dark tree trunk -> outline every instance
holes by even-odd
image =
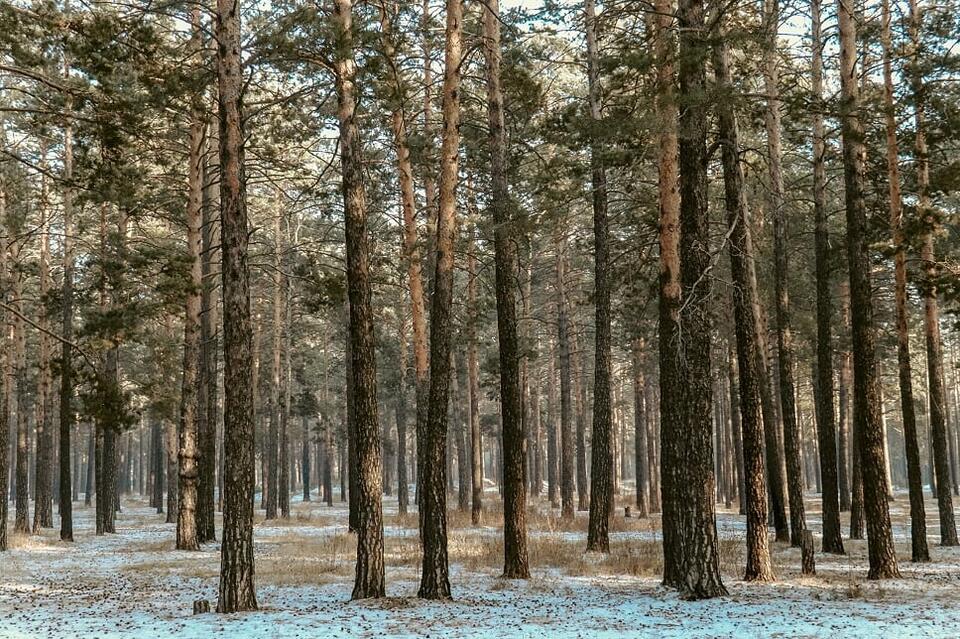
[[[864,132],[859,116],[860,104],[856,70],[857,41],[855,20],[851,0],[838,0],[841,73],[841,114],[847,230],[847,241],[852,319],[852,337],[854,368],[854,432],[860,456],[870,567],[867,577],[873,579],[899,577],[894,547],[887,498],[883,433],[877,369],[876,332],[873,308],[866,210],[864,195]]]
[[[354,457],[351,461],[351,470],[356,479],[356,495],[350,494],[356,503],[357,545],[356,576],[352,599],[377,598],[385,596],[383,545],[382,496],[382,467],[378,413],[373,316],[369,267],[369,250],[367,232],[367,212],[363,176],[363,161],[356,115],[355,65],[353,49],[351,0],[336,0],[334,10],[339,48],[335,63],[340,131],[340,148],[346,239],[347,275],[350,318],[349,322],[353,418],[350,426],[354,433]]]
[[[916,174],[918,214],[923,224],[921,251],[924,279],[921,289],[924,301],[924,325],[929,393],[928,397],[941,541],[942,546],[959,546],[952,499],[952,481],[948,442],[947,408],[943,369],[943,359],[939,317],[937,284],[938,268],[935,261],[934,240],[939,224],[930,200],[929,155],[926,138],[926,88],[921,64],[922,10],[917,0],[910,0],[910,34],[915,58],[910,65],[914,109]]]
[[[14,495],[15,510],[14,533],[30,534],[29,516],[29,455],[28,419],[29,409],[27,382],[26,339],[23,315],[23,293],[22,274],[12,274],[14,280],[13,291],[14,297],[13,306],[16,311],[13,321],[13,340],[14,374],[16,405],[16,419]],[[20,249],[12,250],[14,265],[20,261]]]
[[[737,490],[739,505],[739,513],[744,516],[747,512],[746,495],[745,460],[744,455],[742,425],[742,413],[739,402],[739,382],[737,378],[737,356],[734,341],[728,339],[727,378],[731,416],[732,443],[735,453],[735,461],[737,481]]]
[[[751,280],[748,261],[753,259],[748,242],[749,211],[743,185],[743,171],[739,161],[740,152],[738,126],[731,95],[725,95],[719,103],[718,108],[727,218],[730,236],[729,250],[733,282],[734,316],[738,359],[739,385],[747,525],[747,555],[744,579],[748,581],[770,581],[774,579],[770,557],[767,527],[767,501],[763,453],[764,444],[760,386],[765,382],[758,365],[759,338],[756,332],[755,299],[758,294]],[[714,46],[713,62],[718,86],[721,91],[730,92],[732,87],[726,43]]]
[[[73,188],[71,184],[73,177],[72,127],[68,125],[64,131],[63,177],[64,185],[62,200],[63,234],[62,332],[60,374],[59,421],[59,491],[60,541],[73,541],[73,503],[75,478],[71,477],[71,436],[74,429],[74,414],[72,405],[73,389],[73,378],[72,349],[69,342],[73,339],[73,279],[74,275],[73,228]],[[0,447],[0,456],[6,456],[6,445]],[[5,520],[5,509],[0,507],[0,514]],[[6,428],[5,420],[0,420],[0,428]],[[0,490],[5,502],[6,490]],[[65,66],[65,75],[69,73],[69,67]],[[2,474],[4,464],[0,464],[0,474]]]
[[[560,496],[560,488],[561,440],[562,434],[559,428],[557,415],[556,366],[557,353],[551,339],[548,369],[547,390],[547,419],[548,423],[547,444],[547,462],[548,498],[553,509],[561,507]]]
[[[311,461],[311,451],[310,430],[309,417],[305,412],[301,417],[301,478],[303,494],[303,502],[311,502],[311,488],[313,467]]]
[[[840,497],[840,511],[845,512],[851,510],[852,474],[850,455],[851,447],[849,443],[851,427],[850,423],[849,394],[850,357],[849,351],[843,350],[840,354],[841,360],[838,375],[838,432],[837,436],[838,480],[838,485]],[[849,298],[845,286],[841,286],[843,293],[840,297],[842,310],[841,315],[844,327],[849,325]]]
[[[647,418],[644,400],[644,380],[642,355],[644,350],[644,344],[642,338],[634,338],[632,356],[634,404],[634,455],[637,516],[643,518],[647,517],[647,496],[649,492],[649,477],[647,469],[647,451],[646,422]]]
[[[586,460],[587,454],[586,438],[587,420],[587,394],[584,368],[581,364],[580,353],[577,341],[577,329],[572,316],[568,315],[569,337],[571,352],[571,373],[574,383],[573,388],[576,399],[575,403],[576,425],[576,482],[578,502],[577,511],[586,511],[589,507],[590,494]]]
[[[710,267],[707,196],[707,144],[706,63],[709,55],[702,0],[680,0],[678,15],[680,42],[678,69],[679,98],[683,101],[678,128],[680,206],[678,219],[665,216],[661,202],[661,447],[663,458],[663,519],[664,585],[678,589],[685,599],[703,599],[727,594],[719,574],[719,552],[714,509],[715,480],[713,469],[712,425],[711,420],[712,390],[710,370],[711,324],[708,305],[710,284],[706,272]]]
[[[242,105],[242,86],[240,7],[238,0],[217,0],[216,26],[219,123],[221,240],[224,353],[224,483],[223,534],[217,611],[223,614],[257,609],[254,580],[253,528],[254,460],[254,425],[252,339],[247,252],[249,230],[246,205]]]
[[[774,257],[776,312],[778,380],[790,517],[790,541],[792,546],[799,547],[805,525],[802,472],[800,454],[800,436],[795,403],[791,317],[787,277],[788,273],[787,224],[784,202],[784,189],[781,165],[781,122],[779,88],[779,58],[777,50],[777,40],[779,21],[779,0],[764,0],[764,74],[766,98],[765,125],[767,136],[767,158],[769,179],[768,192],[768,205],[774,222]]]
[[[557,312],[558,338],[560,370],[560,483],[560,498],[562,518],[574,519],[575,446],[572,414],[570,345],[565,283],[565,258],[562,252],[562,244],[557,242],[556,272],[558,293]]]
[[[421,579],[418,596],[427,599],[450,599],[447,541],[445,455],[450,385],[450,355],[452,332],[452,313],[454,254],[456,226],[456,197],[459,153],[460,92],[463,22],[463,0],[446,0],[446,36],[443,90],[443,131],[441,149],[441,169],[437,223],[434,286],[432,299],[430,333],[430,371],[428,413],[422,438],[418,442],[418,474],[422,482],[417,491],[421,510],[420,519],[423,554]]]
[[[518,230],[513,223],[513,204],[510,199],[507,177],[507,148],[500,78],[501,54],[499,0],[488,0],[484,17],[485,50],[487,67],[487,98],[491,168],[491,206],[494,220],[495,270],[499,349],[501,413],[503,440],[504,578],[529,578],[526,536],[526,492],[525,477],[526,455],[520,368],[520,354],[516,302],[516,285],[517,259],[515,245]]]
[[[8,551],[8,527],[9,483],[10,472],[9,463],[9,434],[11,430],[10,416],[11,384],[13,369],[12,346],[7,330],[0,337],[0,352],[0,383],[0,552]],[[11,300],[10,295],[8,264],[7,265],[8,245],[6,239],[0,241],[0,299],[5,305],[0,311],[0,322],[7,327],[11,315],[6,309]],[[0,183],[0,221],[6,221],[6,193]]]
[[[467,329],[467,370],[469,405],[469,419],[471,462],[471,481],[472,485],[471,506],[471,520],[474,526],[481,522],[483,486],[483,450],[479,408],[480,391],[479,382],[479,365],[477,351],[477,325],[478,321],[477,306],[477,268],[475,254],[475,228],[471,226],[467,262],[468,277],[467,292],[469,318]]]
[[[895,308],[898,344],[898,376],[901,405],[901,418],[904,437],[904,452],[906,459],[910,501],[912,558],[913,562],[930,561],[926,535],[925,507],[923,499],[921,466],[914,404],[907,310],[907,281],[904,222],[903,217],[893,85],[890,1],[882,0],[882,31],[884,82],[884,100],[891,227],[893,231],[895,289]]]
[[[609,552],[608,524],[613,502],[612,461],[611,350],[609,224],[608,220],[606,176],[598,142],[591,143],[591,172],[595,265],[595,359],[593,421],[591,448],[591,483],[587,551]],[[590,118],[596,123],[601,119],[599,77],[595,6],[594,0],[586,0],[585,27],[586,31]]]
[[[812,60],[811,65],[813,114],[813,197],[815,224],[816,312],[817,338],[816,350],[817,394],[817,429],[822,489],[822,550],[828,553],[843,554],[838,478],[838,465],[834,406],[833,359],[833,346],[831,334],[833,303],[831,292],[831,267],[826,198],[824,107],[822,92],[822,49],[820,0],[811,0]]]

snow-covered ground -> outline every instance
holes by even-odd
[[[234,615],[192,615],[192,601],[207,598],[215,607],[219,550],[215,543],[196,553],[173,550],[174,528],[139,500],[126,501],[115,535],[95,537],[90,508],[76,510],[76,543],[62,544],[51,529],[40,537],[16,538],[15,548],[0,557],[0,638],[232,637],[610,637],[960,637],[960,550],[939,548],[931,536],[932,564],[910,565],[904,495],[893,504],[902,580],[866,582],[865,543],[846,541],[848,557],[817,556],[817,577],[800,577],[798,551],[774,543],[778,582],[765,585],[745,584],[736,577],[742,565],[743,519],[723,510],[717,518],[723,546],[723,573],[730,596],[708,601],[687,603],[659,585],[658,520],[615,519],[612,558],[583,557],[585,513],[570,527],[544,515],[531,517],[531,562],[534,576],[528,582],[498,579],[499,530],[494,524],[472,527],[452,516],[451,547],[453,602],[437,603],[417,600],[416,517],[397,518],[395,501],[385,501],[387,546],[387,600],[351,602],[353,543],[346,531],[346,511],[338,501],[333,508],[298,501],[289,522],[258,522],[256,532],[258,612]],[[808,525],[819,531],[819,503],[808,501]],[[929,532],[937,534],[936,506],[928,503]]]

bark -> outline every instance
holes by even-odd
[[[590,500],[589,481],[587,474],[586,451],[587,394],[584,368],[581,363],[579,347],[577,341],[578,330],[572,315],[568,315],[570,347],[572,352],[571,360],[574,394],[576,398],[575,406],[576,420],[576,458],[577,468],[576,479],[578,499],[577,510],[584,511],[588,510]]]
[[[63,218],[63,234],[62,331],[60,375],[59,418],[59,455],[61,462],[59,468],[59,491],[60,541],[73,541],[72,503],[74,488],[71,473],[71,435],[74,425],[74,413],[72,409],[73,380],[72,348],[69,344],[73,338],[73,279],[74,275],[73,228],[73,135],[72,128],[69,124],[64,130],[62,214]],[[6,456],[6,446],[0,446],[0,456]],[[5,428],[5,420],[0,420],[0,429]],[[69,74],[69,66],[65,64],[65,74]],[[5,511],[0,508],[0,513],[5,520]],[[0,495],[6,495],[6,490],[0,490]],[[4,469],[0,466],[0,475]]]
[[[446,35],[443,89],[443,130],[441,148],[441,169],[436,239],[435,269],[430,328],[430,372],[428,413],[423,435],[418,442],[418,466],[421,483],[417,490],[422,513],[420,519],[423,554],[421,579],[418,596],[427,599],[450,599],[450,591],[447,544],[445,455],[450,383],[450,355],[452,332],[452,312],[454,253],[456,226],[456,197],[459,153],[460,93],[463,23],[463,0],[446,0]]]
[[[483,448],[479,406],[480,395],[479,376],[479,366],[477,350],[477,327],[479,320],[477,312],[477,267],[475,253],[476,249],[475,240],[476,228],[471,226],[467,259],[468,280],[467,285],[468,316],[467,333],[467,354],[468,384],[472,490],[471,501],[471,520],[473,525],[478,525],[481,521],[484,480],[483,475]]]
[[[702,599],[727,594],[719,574],[719,551],[714,512],[715,479],[713,472],[711,405],[709,289],[709,251],[707,193],[707,144],[706,63],[709,52],[702,0],[680,0],[678,15],[680,39],[677,73],[680,99],[684,102],[678,125],[679,209],[676,213],[661,202],[661,329],[661,439],[663,481],[664,585],[678,589],[685,599]],[[664,24],[659,31],[660,38],[666,38]],[[662,60],[670,54],[657,56]]]
[[[272,310],[272,326],[270,384],[268,431],[265,441],[266,451],[266,469],[268,476],[266,483],[266,508],[265,519],[270,520],[278,516],[280,484],[279,444],[280,446],[282,375],[281,369],[282,355],[282,330],[284,318],[284,310],[281,262],[281,194],[278,188],[275,194],[276,208],[273,218],[274,260],[274,270]]]
[[[416,200],[405,113],[406,89],[397,66],[394,40],[391,29],[391,17],[385,9],[389,5],[392,13],[396,11],[396,3],[385,3],[381,21],[381,37],[385,56],[390,67],[392,118],[392,127],[400,187],[403,222],[402,254],[406,264],[412,323],[417,417],[416,430],[418,441],[421,437],[426,416],[429,369],[425,299],[416,215]],[[429,177],[425,182],[428,212],[432,207],[433,197],[433,180]],[[425,118],[429,117],[430,94],[429,89],[425,92]],[[431,72],[428,61],[424,68],[425,76]],[[403,491],[406,499],[406,487]]]
[[[42,528],[50,528],[53,524],[52,466],[54,462],[53,447],[52,398],[52,387],[50,317],[44,305],[51,289],[50,258],[49,189],[46,174],[46,143],[41,143],[41,163],[44,173],[41,177],[41,188],[39,204],[40,224],[39,288],[41,304],[38,323],[40,327],[39,344],[38,377],[35,411],[36,432],[35,445],[36,450],[34,483],[35,491],[33,534],[39,534]]]
[[[938,274],[934,248],[934,236],[938,230],[939,222],[930,198],[929,153],[926,138],[926,88],[920,63],[923,20],[922,9],[917,0],[910,0],[910,36],[913,49],[913,57],[910,67],[914,107],[915,142],[914,146],[918,216],[923,224],[923,235],[921,241],[921,257],[924,279],[921,289],[924,301],[924,326],[929,392],[928,399],[939,517],[941,546],[959,546],[952,500],[951,468],[947,438],[947,409],[943,369],[942,343],[939,322],[938,293],[936,279]]]
[[[247,263],[248,227],[242,109],[242,87],[240,6],[238,0],[217,0],[215,38],[218,43],[216,60],[218,84],[220,176],[220,193],[224,358],[224,481],[223,532],[217,613],[229,613],[257,609],[254,581],[253,528],[254,458],[254,425],[252,339],[249,286],[249,268]]]
[[[182,379],[179,438],[179,471],[176,546],[178,550],[199,550],[199,543],[197,534],[198,466],[199,451],[198,442],[198,418],[200,410],[198,399],[200,352],[200,327],[202,276],[202,175],[204,128],[200,104],[195,104],[189,129],[188,196],[186,212],[188,256],[190,260],[190,280],[185,302]],[[192,12],[192,35],[189,47],[194,54],[201,48],[200,9],[195,7]]]
[[[831,292],[831,271],[827,205],[826,200],[825,143],[823,88],[823,40],[821,34],[821,0],[811,0],[812,48],[811,72],[812,82],[813,194],[815,226],[816,314],[817,331],[816,364],[818,393],[817,400],[817,430],[822,489],[822,548],[825,553],[844,554],[840,519],[840,497],[834,404],[833,359],[831,328],[833,312],[833,302]]]
[[[547,390],[547,410],[548,432],[547,452],[548,478],[548,498],[552,508],[559,508],[561,504],[559,495],[560,491],[560,468],[562,451],[560,439],[563,433],[558,432],[556,386],[556,379],[557,375],[556,366],[557,353],[551,340],[548,369]]]
[[[838,481],[840,496],[840,511],[851,511],[852,477],[852,470],[850,464],[850,455],[851,447],[849,443],[850,436],[849,397],[850,354],[845,350],[840,353],[841,360],[838,375],[838,432],[837,436],[838,456]],[[846,283],[840,282],[843,293],[840,297],[841,303],[841,315],[844,327],[849,325],[849,299]]]
[[[468,410],[466,395],[462,392],[466,385],[465,375],[461,377],[461,369],[457,362],[456,353],[451,353],[452,383],[452,400],[454,416],[454,442],[456,451],[458,511],[467,512],[470,508],[470,468],[467,460],[468,452],[467,447],[466,432],[468,417]]]
[[[398,385],[395,400],[395,411],[397,430],[397,488],[398,514],[403,515],[407,514],[409,502],[406,456],[407,432],[407,336],[405,320],[401,320],[399,324],[398,338],[399,346],[399,359],[400,363]]]
[[[26,339],[23,315],[23,275],[18,270],[20,266],[21,250],[17,244],[11,242],[11,272],[13,295],[12,306],[14,310],[12,347],[13,355],[13,375],[15,387],[16,409],[14,499],[15,506],[14,533],[28,534],[30,530],[28,519],[29,493],[28,469],[29,465],[28,404],[26,350]]]
[[[912,383],[906,285],[907,280],[904,227],[895,108],[893,100],[892,48],[890,28],[890,0],[882,0],[882,29],[884,93],[884,107],[889,194],[890,221],[893,237],[895,288],[895,309],[897,329],[899,388],[910,501],[912,561],[917,562],[929,560],[929,551],[927,546],[925,512],[922,488],[922,476]]]
[[[335,0],[334,11],[339,47],[335,63],[340,131],[340,149],[345,223],[348,290],[350,317],[349,325],[352,384],[353,421],[350,425],[354,431],[357,520],[357,560],[353,599],[377,598],[385,596],[383,547],[382,494],[382,474],[378,414],[373,316],[369,264],[370,260],[367,230],[367,209],[363,175],[363,160],[356,114],[357,99],[355,83],[356,67],[353,50],[351,0]]]
[[[219,205],[219,184],[211,164],[212,158],[205,165],[201,237],[202,245],[201,334],[201,370],[198,409],[201,413],[199,424],[199,445],[200,453],[197,519],[197,533],[200,544],[216,541],[215,522],[215,486],[222,473],[217,473],[217,434],[219,422],[218,354],[219,348],[219,333],[216,328],[218,311],[214,280],[215,253],[219,244],[219,234],[214,227],[214,207]]]
[[[854,377],[854,433],[860,455],[866,523],[868,532],[869,578],[874,579],[898,577],[899,573],[894,549],[884,474],[883,436],[880,411],[876,345],[876,328],[874,319],[864,186],[864,132],[859,116],[860,104],[856,65],[856,26],[851,0],[838,0],[839,29],[840,33],[841,114],[849,273],[851,298]]]
[[[790,515],[790,541],[792,546],[799,547],[805,523],[803,496],[803,483],[800,453],[800,436],[795,403],[791,318],[787,277],[788,273],[787,227],[781,159],[782,154],[777,39],[779,20],[779,0],[765,0],[765,15],[764,80],[767,102],[765,114],[765,126],[767,135],[768,187],[768,204],[774,223],[775,285],[779,391]]]
[[[737,355],[734,340],[728,340],[727,377],[731,415],[732,446],[735,452],[735,461],[737,481],[737,490],[739,505],[739,513],[744,516],[747,510],[746,499],[746,484],[742,426],[742,413],[739,403],[739,381],[737,377]]]
[[[503,444],[504,578],[529,578],[526,536],[526,487],[525,483],[526,449],[523,418],[523,397],[521,389],[520,348],[518,335],[516,278],[518,265],[515,244],[519,230],[515,225],[507,178],[507,145],[500,78],[501,56],[499,0],[488,0],[484,14],[484,25],[491,182],[491,204],[494,225],[495,281],[497,309],[500,375],[500,390]]]
[[[634,401],[634,458],[637,516],[643,518],[647,517],[647,495],[649,491],[649,478],[647,468],[646,412],[644,401],[644,377],[642,365],[642,356],[644,349],[644,344],[642,338],[635,338],[633,342],[632,364]]]
[[[557,305],[557,315],[560,374],[560,498],[562,518],[574,519],[574,464],[575,446],[572,415],[570,342],[568,332],[565,274],[565,259],[561,245],[558,241],[557,246],[556,272],[558,300]]]
[[[285,274],[281,274],[281,280],[284,293],[285,306],[284,313],[285,321],[283,330],[284,338],[284,344],[283,348],[284,358],[282,381],[282,394],[280,420],[280,454],[279,487],[278,497],[280,514],[283,519],[290,519],[291,466],[290,429],[292,380],[291,347],[293,330],[291,312],[291,303],[289,287],[289,283]]]
[[[10,476],[9,459],[9,434],[11,430],[10,416],[11,382],[13,376],[14,360],[12,356],[13,344],[9,313],[6,309],[10,302],[10,274],[8,270],[8,252],[10,248],[8,240],[11,234],[5,234],[0,241],[0,299],[4,304],[4,308],[0,310],[0,326],[4,327],[0,339],[0,372],[3,376],[0,380],[0,552],[8,551],[8,532],[9,480]],[[6,186],[0,178],[0,221],[6,221]]]
[[[166,425],[164,436],[164,455],[163,462],[166,468],[167,484],[167,503],[165,523],[175,523],[177,519],[179,490],[178,492],[178,429],[175,423],[171,422]],[[104,488],[102,484],[98,486],[98,491]],[[101,438],[105,439],[106,430]]]
[[[593,423],[591,449],[591,492],[587,546],[587,551],[609,552],[608,524],[610,512],[613,506],[612,464],[611,348],[609,224],[608,220],[606,175],[598,142],[594,139],[591,143],[591,183],[592,187],[595,273],[595,358]],[[594,126],[599,127],[601,114],[595,6],[594,0],[586,0],[585,20],[590,114]]]
[[[747,555],[744,579],[748,581],[772,581],[774,577],[771,563],[767,530],[767,500],[763,453],[764,439],[760,387],[765,382],[758,365],[759,338],[756,332],[755,299],[758,293],[750,278],[749,261],[752,257],[747,243],[749,219],[749,211],[744,190],[743,169],[739,162],[740,151],[738,126],[730,92],[732,88],[727,47],[725,43],[714,46],[713,61],[718,88],[728,95],[721,96],[718,106],[719,133],[722,144],[725,202],[729,232],[729,250],[733,282],[734,318],[737,348],[739,402],[742,432],[745,500],[747,523]]]

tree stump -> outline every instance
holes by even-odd
[[[195,615],[209,613],[211,608],[210,607],[210,601],[203,599],[193,601],[193,614]]]
[[[631,507],[626,505],[624,509],[625,513],[625,518],[631,518],[632,516],[631,511]]]
[[[808,530],[803,530],[801,536],[802,575],[816,575],[815,560],[814,541],[812,532]]]

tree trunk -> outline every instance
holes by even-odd
[[[219,123],[221,240],[224,352],[224,499],[218,613],[229,613],[257,609],[254,581],[253,524],[254,460],[254,425],[252,340],[247,249],[249,235],[245,193],[244,140],[242,113],[242,87],[240,7],[238,0],[217,0],[216,28]]]
[[[572,415],[570,342],[568,331],[565,273],[565,257],[563,253],[563,244],[557,240],[556,274],[558,299],[557,306],[557,316],[560,375],[560,498],[562,518],[574,519],[574,466],[575,446]]]
[[[395,47],[391,33],[391,16],[384,10],[381,21],[381,36],[384,47],[384,55],[390,63],[392,86],[392,123],[401,195],[401,203],[404,225],[402,251],[407,266],[407,282],[410,296],[415,376],[416,410],[416,429],[417,441],[421,440],[427,412],[427,396],[429,381],[429,364],[425,300],[421,259],[418,238],[413,171],[408,143],[408,135],[404,113],[405,87],[395,65]],[[428,171],[425,187],[428,213],[432,210],[433,196],[433,180]],[[424,118],[428,120],[430,113],[430,92],[428,87],[424,96],[425,104]],[[431,72],[428,57],[424,69],[426,82]],[[388,3],[392,11],[396,11],[396,3]]]
[[[460,87],[463,23],[463,0],[446,0],[446,36],[443,90],[443,131],[441,149],[441,170],[436,239],[435,271],[430,324],[430,376],[428,413],[423,436],[418,442],[418,469],[422,484],[417,488],[421,508],[422,572],[418,596],[427,599],[450,599],[447,543],[445,455],[450,383],[450,355],[452,332],[451,320],[453,291],[454,248],[456,228],[456,197],[459,153]]]
[[[73,522],[72,503],[75,479],[71,477],[71,436],[74,425],[74,414],[72,405],[73,391],[73,377],[72,350],[70,343],[73,338],[73,280],[74,274],[73,227],[73,128],[69,125],[64,129],[63,176],[64,185],[62,197],[63,236],[62,332],[60,372],[59,423],[59,456],[61,461],[59,469],[59,511],[61,523],[60,534],[61,541],[73,541]],[[6,457],[6,446],[0,446],[0,456]],[[6,428],[5,420],[0,420],[0,429]],[[5,507],[0,509],[0,514],[5,520]],[[65,75],[69,75],[69,66],[65,65]],[[6,490],[0,490],[0,495],[6,496]],[[0,474],[2,474],[4,464],[0,464]],[[0,481],[0,488],[5,488],[4,482]],[[0,278],[5,277],[0,268]]]
[[[504,578],[529,578],[526,538],[526,487],[525,483],[526,449],[523,418],[523,398],[521,390],[520,351],[516,303],[517,260],[515,243],[519,229],[514,224],[513,204],[510,198],[507,177],[507,147],[500,77],[501,56],[499,0],[488,0],[484,14],[484,35],[486,62],[487,99],[491,172],[491,207],[494,220],[495,282],[498,324],[501,410],[503,440]]]
[[[16,419],[14,495],[15,509],[14,533],[28,534],[30,530],[28,518],[29,496],[29,478],[28,400],[25,327],[23,317],[23,274],[18,272],[11,272],[13,295],[12,306],[14,310],[13,327],[13,344],[14,376],[16,404]],[[11,243],[11,261],[14,266],[18,265],[21,259],[21,250],[16,243]],[[14,233],[9,234],[16,237]]]
[[[201,240],[202,244],[201,335],[201,371],[199,401],[198,410],[204,413],[199,423],[199,442],[200,454],[197,520],[198,542],[203,543],[216,541],[215,520],[215,487],[222,474],[217,472],[217,435],[219,423],[219,399],[218,376],[219,333],[216,329],[218,310],[214,279],[215,254],[220,243],[219,234],[214,227],[214,207],[219,205],[219,182],[213,166],[213,159],[209,157],[205,166]],[[214,127],[210,125],[208,130],[212,131]],[[220,490],[220,500],[224,496]]]
[[[649,490],[649,477],[647,469],[647,462],[646,411],[644,401],[644,375],[642,366],[644,346],[642,338],[635,338],[633,342],[632,365],[634,401],[634,461],[637,516],[643,518],[647,517],[647,497]]]
[[[759,338],[756,332],[755,299],[758,294],[750,278],[749,263],[752,258],[748,245],[749,210],[743,186],[743,171],[739,161],[740,148],[738,126],[731,96],[727,95],[718,105],[719,135],[722,142],[722,156],[727,218],[730,236],[729,249],[733,282],[734,314],[738,361],[740,403],[747,526],[747,555],[744,579],[748,581],[772,581],[774,577],[770,557],[767,529],[767,500],[763,453],[764,439],[760,387],[765,382],[758,365]],[[718,87],[724,93],[732,91],[727,46],[725,42],[714,46],[713,61]]]
[[[40,228],[39,290],[41,303],[38,323],[40,327],[37,391],[35,411],[36,427],[35,496],[33,526],[33,534],[39,534],[42,528],[49,528],[53,526],[52,491],[52,466],[54,462],[52,410],[52,387],[50,318],[44,304],[50,294],[50,246],[49,191],[46,173],[46,142],[41,144],[41,166],[44,172],[41,178],[41,188],[39,204]]]
[[[923,19],[922,10],[917,0],[910,0],[910,35],[913,48],[913,57],[910,66],[914,108],[915,142],[915,161],[918,216],[923,225],[921,255],[924,277],[921,289],[924,301],[924,325],[929,392],[929,411],[932,439],[941,542],[942,546],[959,546],[952,500],[951,472],[947,436],[947,407],[944,386],[942,346],[939,322],[938,296],[936,280],[938,268],[935,260],[934,236],[940,226],[937,214],[930,201],[929,155],[926,139],[926,93],[920,57]]]
[[[884,106],[889,194],[890,222],[893,233],[896,325],[897,329],[899,387],[910,500],[912,561],[929,561],[929,551],[927,546],[925,512],[922,488],[921,466],[913,395],[907,308],[905,240],[900,180],[896,117],[893,99],[892,47],[890,28],[890,0],[882,0],[882,30],[884,90]]]
[[[335,64],[340,132],[340,149],[345,222],[348,289],[350,317],[349,321],[353,417],[355,455],[351,462],[356,478],[357,553],[356,576],[352,599],[377,598],[385,596],[383,547],[382,494],[382,475],[378,413],[373,318],[369,264],[366,197],[363,181],[363,161],[358,126],[355,115],[357,98],[355,83],[356,67],[353,50],[351,0],[335,0],[334,11],[339,47]]]
[[[679,211],[673,204],[673,197],[661,202],[660,237],[661,253],[661,329],[661,440],[663,480],[664,585],[678,589],[685,599],[702,599],[727,594],[719,574],[719,551],[715,520],[711,409],[710,348],[711,323],[707,305],[710,279],[704,277],[709,267],[707,189],[707,105],[703,97],[706,90],[706,61],[709,51],[706,38],[703,0],[680,0],[678,15],[680,42],[678,69],[679,96],[684,102],[678,125]],[[667,11],[659,19],[660,61],[672,56],[666,37]],[[673,105],[672,97],[663,95],[665,82],[659,89],[665,104]],[[661,146],[661,160],[673,151]],[[664,120],[663,128],[672,126],[672,118]]]
[[[267,475],[265,501],[266,499],[265,520],[275,519],[278,515],[280,484],[279,448],[281,412],[282,372],[281,373],[283,310],[284,306],[283,297],[281,257],[281,222],[282,212],[281,193],[278,188],[275,193],[275,209],[273,219],[274,259],[274,270],[276,279],[272,283],[273,292],[272,309],[272,326],[270,384],[268,430],[265,440],[266,468]]]
[[[732,443],[735,453],[735,461],[737,480],[737,490],[739,505],[739,513],[744,516],[747,511],[745,465],[742,426],[742,413],[739,402],[739,382],[737,378],[737,355],[734,340],[728,339],[727,371],[726,370],[731,418]]]
[[[479,365],[477,351],[477,326],[479,320],[477,310],[477,267],[475,253],[476,249],[475,238],[476,229],[472,225],[469,232],[469,247],[467,255],[468,280],[467,285],[468,316],[467,335],[467,351],[468,385],[472,489],[471,502],[471,520],[473,525],[477,525],[481,522],[483,486],[483,452],[479,405],[480,396],[479,377]]]
[[[864,132],[859,116],[860,105],[856,66],[857,42],[855,20],[851,0],[838,0],[841,74],[841,114],[847,230],[847,241],[852,317],[852,336],[854,371],[854,433],[860,454],[870,567],[867,577],[873,579],[899,577],[899,572],[894,549],[884,474],[883,436],[880,412],[876,351],[876,328],[874,319],[864,186]]]
[[[607,210],[606,176],[599,145],[595,140],[591,142],[591,162],[595,271],[595,360],[593,422],[591,449],[591,490],[587,551],[609,552],[608,523],[613,500],[611,423],[611,334],[609,272],[609,226]],[[601,116],[595,5],[594,0],[586,0],[585,25],[587,49],[588,93],[591,121],[599,123]]]
[[[3,376],[0,380],[0,552],[8,551],[8,531],[7,526],[9,498],[9,479],[10,475],[9,460],[9,434],[11,430],[10,416],[11,382],[14,370],[13,345],[10,332],[8,327],[11,319],[7,307],[11,301],[10,296],[11,289],[10,280],[11,275],[8,271],[8,254],[10,246],[7,240],[13,234],[7,234],[0,242],[0,300],[5,305],[0,311],[0,325],[5,327],[0,337],[0,372]],[[0,179],[0,223],[6,223],[6,184]]]
[[[588,510],[590,497],[586,458],[587,384],[585,380],[586,372],[582,363],[577,338],[578,330],[575,321],[575,316],[568,314],[568,331],[571,353],[571,375],[573,379],[573,390],[575,398],[576,434],[576,462],[577,466],[576,479],[577,496],[578,496],[577,511],[584,511]]]
[[[198,425],[200,409],[198,399],[200,352],[200,328],[202,276],[202,173],[204,132],[201,105],[195,104],[192,112],[189,132],[188,193],[186,211],[188,255],[190,259],[190,281],[186,297],[184,321],[182,384],[179,437],[179,484],[176,544],[178,550],[199,550],[197,530],[198,470],[199,449],[198,444]],[[189,48],[196,53],[201,48],[200,9],[196,7],[191,11],[192,35]]]
[[[407,335],[405,318],[399,322],[398,340],[399,344],[399,359],[400,363],[398,385],[395,398],[395,411],[397,430],[397,488],[398,514],[403,515],[407,514],[409,502],[406,458],[407,454],[406,446],[407,442]]]
[[[820,0],[811,0],[812,45],[811,77],[813,130],[813,196],[815,225],[816,315],[817,329],[816,364],[818,393],[816,413],[822,488],[822,548],[825,553],[844,554],[840,519],[840,489],[838,485],[838,465],[834,405],[833,360],[831,329],[833,306],[831,291],[831,267],[826,196],[824,105],[822,91],[823,73]]]
[[[790,515],[790,541],[792,546],[799,547],[805,525],[802,470],[800,456],[800,435],[797,419],[795,401],[791,320],[788,287],[787,227],[781,159],[782,154],[777,41],[779,21],[779,0],[765,0],[764,15],[765,26],[764,71],[766,99],[765,124],[767,136],[767,154],[769,179],[768,192],[768,205],[774,221],[775,286],[778,362],[778,376]]]

